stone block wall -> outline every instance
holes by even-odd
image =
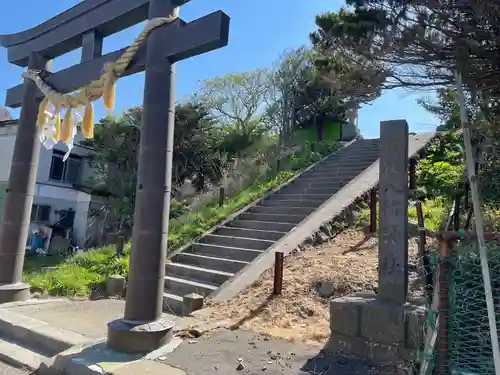
[[[425,305],[418,305],[409,303],[402,305],[379,299],[375,294],[365,293],[358,293],[350,296],[335,299],[330,302],[330,319],[331,337],[325,349],[329,353],[368,359],[381,363],[405,361],[416,359],[423,340],[423,329],[426,316]]]

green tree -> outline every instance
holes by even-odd
[[[302,71],[296,90],[295,101],[296,119],[298,127],[315,126],[317,133],[317,139],[320,143],[323,139],[324,125],[326,120],[345,122],[346,110],[344,101],[337,91],[330,85],[324,82],[315,65],[311,65]]]
[[[337,29],[338,25],[342,22],[345,11],[337,13],[330,12],[318,15],[316,19],[317,30],[311,33],[310,37],[314,47],[315,55],[315,66],[322,81],[330,87],[339,100],[360,103],[369,102],[375,99],[380,95],[383,85],[387,78],[387,72],[375,61],[367,59],[360,55],[352,52],[338,44]]]
[[[227,127],[234,127],[235,131],[241,134],[251,134],[255,132],[261,131],[263,127],[267,126],[267,114],[263,109],[269,90],[269,71],[266,69],[257,69],[252,71],[241,73],[229,73],[221,77],[208,79],[203,82],[199,91],[194,96],[195,101],[205,108],[207,108],[219,123]]]
[[[102,120],[96,125],[94,139],[85,143],[95,150],[92,163],[94,169],[92,185],[97,193],[109,195],[106,207],[110,224],[113,232],[129,232],[132,225],[137,180],[138,160],[140,141],[140,130],[142,115],[142,108],[138,107],[128,110],[122,117],[116,118],[108,117]],[[207,110],[197,104],[185,103],[176,106],[176,119],[174,137],[174,145],[172,179],[175,194],[176,188],[188,181],[197,191],[203,190],[208,184],[216,182],[221,178],[225,167],[226,159],[224,153],[220,151],[220,141],[214,135],[215,124]],[[171,216],[175,217],[178,210],[182,208],[173,201]]]
[[[457,67],[462,76],[469,97],[476,107],[480,108],[488,122],[488,126],[498,127],[498,118],[500,107],[500,88],[497,78],[500,72],[498,53],[500,49],[500,29],[492,27],[500,18],[500,9],[495,2],[486,2],[478,0],[466,1],[426,1],[410,2],[402,0],[346,0],[347,9],[342,9],[336,14],[330,13],[318,16],[317,23],[321,25],[321,36],[317,39],[324,40],[322,44],[329,53],[347,56],[354,61],[369,62],[386,77],[384,88],[406,87],[419,88],[450,88],[455,82],[454,72]]]
[[[182,105],[178,105],[176,109],[176,126],[174,134],[173,175],[173,181],[176,186],[181,186],[185,181],[190,181],[197,191],[203,190],[208,184],[218,182],[222,176],[227,163],[227,156],[221,144],[220,132],[217,128],[217,124],[209,113],[207,109],[200,105],[195,103],[187,103]]]
[[[434,146],[430,149],[426,158],[419,163],[419,170],[420,186],[424,186],[431,197],[438,191],[443,195],[452,199],[456,193],[457,189],[462,189],[459,185],[465,181],[462,144],[463,140],[460,133],[448,133],[440,144]],[[471,120],[472,125],[476,130],[476,140],[481,140],[480,154],[478,154],[478,174],[482,197],[485,203],[494,208],[500,208],[500,165],[499,160],[500,140],[500,134],[496,127],[484,126],[485,122],[479,109],[473,106],[469,99],[467,108],[468,116]],[[437,100],[432,102],[421,100],[423,107],[436,116],[440,121],[440,129],[454,131],[461,128],[459,109],[455,99],[456,95],[455,90],[447,89],[439,89],[437,93]]]
[[[273,128],[279,135],[279,146],[285,146],[290,142],[292,133],[297,123],[299,87],[305,70],[310,69],[312,62],[312,50],[303,46],[296,49],[285,50],[276,62],[270,78],[270,86],[267,107],[267,111],[270,123]]]

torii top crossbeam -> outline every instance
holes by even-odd
[[[49,60],[82,47],[82,56],[81,63],[60,71],[45,78],[45,81],[61,93],[70,92],[99,77],[105,63],[116,60],[125,49],[112,52],[102,56],[102,47],[103,39],[147,19],[150,0],[87,0],[33,28],[14,34],[0,35],[0,44],[8,49],[8,61],[16,65],[26,67],[31,53],[36,52]],[[228,45],[229,18],[223,11],[218,11],[189,23],[177,19],[171,25],[160,27],[165,35],[176,34],[165,47],[164,56],[174,62],[213,50]],[[5,106],[17,109],[21,104],[24,86],[19,85],[7,90]],[[144,70],[146,45],[142,45],[124,75],[130,75]],[[172,0],[173,6],[181,6],[190,0]]]

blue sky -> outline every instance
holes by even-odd
[[[319,13],[338,10],[343,3],[337,0],[193,0],[182,8],[181,17],[187,21],[192,20],[217,10],[224,10],[231,18],[230,41],[227,47],[179,63],[177,69],[177,99],[181,100],[197,90],[200,80],[229,73],[270,66],[284,49],[291,48],[307,43],[309,33],[314,30],[314,16]],[[392,90],[360,110],[359,123],[362,134],[368,138],[379,136],[379,121],[395,119],[407,119],[411,131],[420,132],[432,130],[437,124],[436,119],[425,111],[417,104],[416,99],[425,95]],[[0,17],[0,33],[11,33],[21,31],[34,26],[76,4],[79,0],[53,0],[49,1],[29,0],[18,0],[9,4]],[[126,108],[141,104],[143,89],[143,74],[137,74],[119,81],[117,89],[116,111],[120,112]],[[7,63],[6,50],[0,49],[0,103],[4,102],[6,89],[21,82],[22,69]],[[141,30],[141,24],[106,39],[103,46],[105,53],[127,46]],[[56,59],[53,64],[54,71],[68,67],[79,61],[80,51],[78,50]],[[97,116],[105,114],[101,104],[97,110]],[[17,117],[18,111],[12,111]]]

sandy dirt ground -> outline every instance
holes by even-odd
[[[357,292],[376,292],[378,281],[377,267],[378,261],[378,244],[377,237],[367,235],[361,230],[350,229],[345,231],[324,245],[293,254],[285,259],[283,286],[283,293],[275,298],[271,297],[273,286],[273,270],[266,271],[260,279],[238,296],[222,303],[208,302],[211,312],[210,319],[236,321],[235,326],[295,342],[300,342],[310,345],[323,345],[330,335],[328,300]],[[416,238],[409,238],[409,254],[410,274],[410,294],[417,295],[421,293],[418,283],[418,247]],[[331,285],[326,288],[327,295],[322,287],[326,281]]]

